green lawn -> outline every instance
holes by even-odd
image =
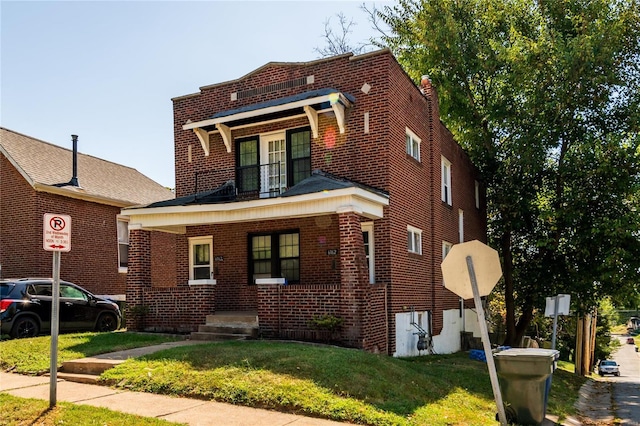
[[[0,425],[7,426],[37,425],[42,426],[65,425],[125,426],[160,426],[179,425],[174,423],[152,418],[148,418],[116,412],[103,408],[72,404],[63,402],[57,404],[53,409],[49,409],[49,402],[44,400],[20,398],[0,393],[0,405],[1,409],[0,420]]]
[[[122,331],[108,333],[88,333],[60,334],[58,341],[58,365],[61,366],[63,362],[95,355],[139,347],[159,344],[177,339],[158,334],[140,333],[129,333]],[[0,341],[0,367],[3,371],[10,370],[21,373],[38,374],[50,371],[50,352],[51,340],[50,335],[32,338]]]
[[[495,424],[495,406],[486,364],[469,359],[466,353],[400,359],[348,349],[305,344],[258,341],[215,343],[178,347],[141,358],[129,360],[119,366],[104,373],[102,379],[105,383],[133,390],[222,401],[362,424],[379,425],[482,425]],[[578,390],[586,379],[573,375],[573,366],[562,363],[554,374],[547,413],[563,417],[575,413],[573,405],[578,397]],[[6,343],[34,345],[36,338],[22,341],[0,342],[0,352],[4,363]]]

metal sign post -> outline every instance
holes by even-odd
[[[43,250],[53,252],[52,279],[53,279],[52,288],[51,333],[50,360],[50,408],[56,407],[57,399],[57,366],[59,323],[60,283],[60,266],[61,252],[69,252],[71,249],[71,217],[67,215],[60,215],[45,213],[43,223]]]
[[[502,275],[498,252],[477,240],[454,245],[449,252],[441,265],[445,287],[464,299],[474,299],[486,359],[501,426],[507,426],[507,421],[497,375],[483,307],[480,297],[488,295],[493,289]]]
[[[545,317],[553,316],[553,320],[552,349],[556,348],[557,327],[558,315],[568,315],[570,308],[570,294],[559,294],[552,297],[546,297]]]
[[[484,350],[489,372],[492,388],[496,402],[500,424],[503,426],[507,425],[506,416],[500,388],[492,352],[485,316],[478,288],[472,257],[467,255],[466,261],[475,303]]]
[[[60,268],[60,258],[61,256],[59,251],[53,251],[53,277],[52,300],[51,323],[51,335],[50,358],[50,408],[55,407],[57,400],[57,353],[59,328],[59,304],[60,282],[60,276],[59,272]]]

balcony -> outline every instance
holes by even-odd
[[[238,167],[233,169],[218,169],[196,172],[194,193],[196,197],[206,194],[208,200],[221,201],[247,200],[278,197],[286,188],[286,173],[280,162],[268,164]]]

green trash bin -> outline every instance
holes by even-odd
[[[559,354],[557,350],[530,348],[515,348],[493,353],[503,401],[508,422],[524,425],[540,425],[544,420],[546,414],[547,380],[552,374],[555,369],[555,364]]]

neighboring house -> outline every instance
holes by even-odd
[[[176,199],[122,211],[130,220],[130,248],[127,306],[145,314],[127,323],[130,329],[193,331],[212,314],[223,311],[256,312],[262,337],[272,338],[322,340],[311,320],[330,314],[345,321],[332,337],[343,345],[396,356],[416,355],[420,335],[427,334],[420,353],[445,353],[461,350],[461,333],[477,330],[476,315],[443,285],[440,262],[454,243],[476,239],[486,242],[486,216],[484,190],[468,157],[440,121],[436,93],[425,77],[421,88],[413,83],[387,49],[359,56],[349,54],[303,63],[270,63],[237,80],[201,87],[199,92],[174,99]],[[158,274],[154,254],[163,249],[152,237],[158,231],[177,235],[175,257],[165,256],[175,262],[175,280],[171,285]]]
[[[76,283],[96,294],[117,296],[125,294],[128,253],[128,218],[120,216],[121,208],[148,203],[173,197],[172,192],[133,169],[51,144],[4,128],[0,128],[0,276],[8,278],[31,277],[52,277],[52,253],[43,249],[43,217],[45,213],[62,214],[71,216],[71,252],[61,254],[60,279]],[[170,242],[174,239],[163,234],[163,238]]]

